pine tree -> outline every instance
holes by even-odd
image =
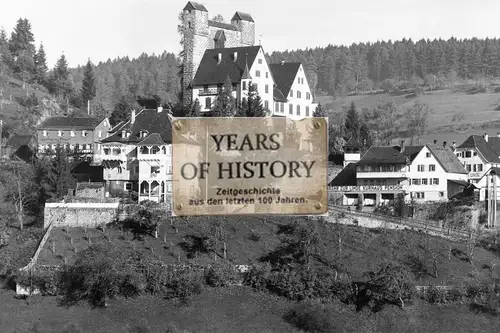
[[[40,84],[44,84],[45,83],[48,70],[47,62],[46,61],[46,56],[43,45],[41,42],[38,50],[35,54],[34,62],[35,68],[35,78],[36,82]]]
[[[224,84],[224,85],[215,98],[213,106],[211,112],[210,110],[210,115],[214,117],[233,117],[236,113],[236,103],[235,99],[232,94],[232,84],[231,80],[228,75]]]
[[[247,97],[242,100],[240,115],[246,117],[266,117],[268,113],[265,109],[263,105],[262,100],[258,92],[257,85],[250,82],[249,83],[248,93]]]
[[[111,113],[110,120],[111,123],[116,124],[120,122],[128,119],[129,114],[132,107],[128,101],[127,101],[124,96],[115,106],[113,112]]]
[[[345,124],[345,128],[347,132],[348,138],[352,137],[356,140],[360,138],[361,121],[355,104],[353,100],[346,112]]]
[[[11,54],[15,60],[14,63],[14,70],[24,82],[28,82],[35,72],[34,59],[35,53],[34,36],[31,30],[31,23],[26,19],[19,18],[9,41],[9,49]]]
[[[0,29],[0,75],[8,74],[11,70],[12,66],[12,57],[9,48],[9,43],[7,35],[4,29],[2,29],[4,28]]]
[[[325,111],[321,103],[318,103],[316,109],[313,114],[313,117],[325,117],[327,116]]]
[[[93,65],[89,59],[84,69],[84,76],[81,89],[81,100],[83,104],[87,103],[87,101],[91,101],[95,98],[96,94],[96,80],[94,72]]]
[[[73,89],[73,85],[69,77],[68,63],[63,53],[58,60],[53,72],[51,81],[52,81],[51,87],[53,92],[58,96],[64,98],[68,98],[71,94]]]

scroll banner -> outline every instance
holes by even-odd
[[[283,215],[325,215],[328,211],[327,169],[328,145],[328,125],[327,118],[308,118],[301,120],[293,120],[282,117],[250,118],[243,117],[225,118],[175,118],[172,122],[173,166],[173,215],[182,216],[207,215],[258,215],[262,214]]]

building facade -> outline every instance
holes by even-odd
[[[90,161],[98,162],[100,155],[100,145],[99,141],[106,137],[111,126],[107,118],[102,119],[92,118],[68,117],[49,117],[37,128],[38,155],[52,155],[57,146],[66,148],[71,154],[80,156]]]
[[[495,136],[483,135],[471,135],[460,145],[455,150],[455,154],[468,172],[468,178],[471,183],[476,184],[481,180],[487,171],[494,167],[500,167],[500,133]]]

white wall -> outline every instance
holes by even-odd
[[[271,112],[274,110],[273,91],[274,79],[273,81],[272,75],[264,55],[262,47],[260,49],[250,69],[251,80],[252,84],[257,84],[258,92],[262,100],[263,106],[266,106],[266,101],[268,104],[268,108]],[[265,88],[267,84],[268,91],[266,94]],[[260,73],[260,77],[257,76],[257,71],[261,72]],[[246,97],[246,93],[243,93],[242,97]],[[262,64],[259,64],[259,60],[261,60]]]
[[[471,165],[471,170],[469,173],[468,178],[472,180],[471,182],[475,183],[477,181],[482,177],[487,170],[489,170],[492,165],[486,160],[476,148],[457,148],[454,154],[461,153],[458,158],[463,165]],[[474,171],[473,165],[482,164],[482,171]],[[471,157],[465,157],[466,152],[471,152]],[[476,156],[473,155],[476,154]]]
[[[313,97],[302,65],[300,65],[299,69],[292,85],[289,95],[284,97],[288,98],[288,102],[284,104],[284,114],[280,112],[275,112],[275,114],[284,115],[290,118],[295,119],[301,119],[307,117],[312,117],[317,105],[318,104],[313,103]],[[297,113],[297,105],[301,106],[300,107],[300,114]],[[309,115],[306,114],[306,108],[309,107]],[[290,114],[290,104],[292,107],[292,114]],[[300,92],[300,98],[298,97],[297,92]],[[307,99],[307,93],[309,93],[309,99]]]

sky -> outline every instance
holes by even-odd
[[[256,43],[260,40],[265,52],[321,47],[329,45],[348,45],[359,42],[375,42],[379,40],[399,40],[406,37],[415,40],[441,38],[500,37],[500,0],[357,0],[353,1],[325,0],[296,1],[292,0],[198,0],[208,9],[210,18],[220,13],[228,22],[236,11],[251,13],[256,23]],[[38,46],[42,41],[48,58],[48,64],[51,69],[63,52],[71,67],[85,64],[89,58],[93,63],[126,56],[133,58],[145,53],[180,52],[180,46],[177,32],[178,16],[188,0],[13,0],[1,5],[0,23],[9,35],[20,17],[29,19]]]

